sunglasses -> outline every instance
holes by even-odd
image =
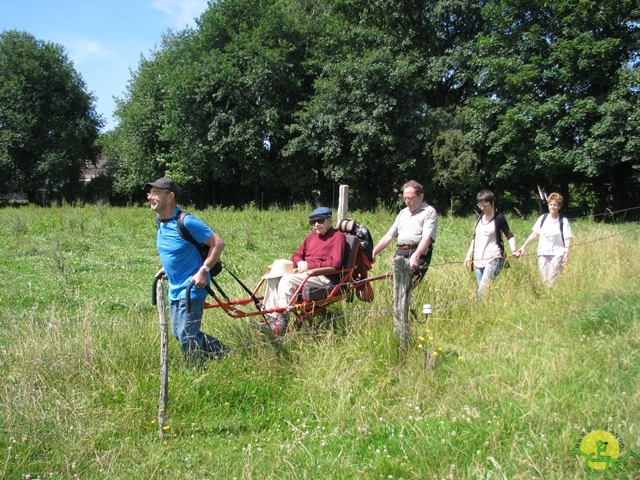
[[[309,224],[312,226],[314,226],[316,224],[324,224],[328,217],[323,217],[325,218],[321,218],[313,219],[309,220]]]

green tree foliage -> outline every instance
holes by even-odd
[[[433,147],[449,118],[448,112],[471,93],[468,70],[471,42],[481,24],[477,3],[463,0],[437,1],[388,1],[346,0],[335,2],[330,46],[322,51],[324,68],[315,83],[315,91],[311,100],[303,105],[296,124],[291,128],[299,134],[287,148],[287,153],[298,155],[310,153],[321,160],[326,177],[351,186],[360,205],[373,206],[380,200],[390,204],[397,199],[397,188],[410,178],[415,178],[426,184],[431,199],[439,197],[443,203],[449,200],[450,192],[435,193],[441,185],[433,180],[436,174]]]
[[[97,154],[95,144],[102,122],[95,112],[92,95],[88,93],[82,79],[66,56],[61,46],[37,40],[27,33],[15,31],[0,32],[0,190],[27,193],[31,201],[35,201],[42,192],[46,198],[60,198],[75,199],[79,194],[80,178],[82,170],[88,162],[95,161]]]
[[[623,206],[629,191],[638,191],[640,180],[638,176],[639,157],[627,147],[637,144],[637,112],[638,80],[637,57],[639,50],[638,23],[640,11],[634,0],[591,2],[572,0],[545,3],[523,0],[504,0],[487,4],[483,10],[488,28],[478,38],[478,94],[466,103],[481,114],[482,122],[471,126],[488,131],[479,147],[484,154],[483,171],[486,179],[522,194],[539,183],[554,185],[567,192],[570,184],[586,185],[610,206]]]
[[[121,120],[110,141],[108,151],[118,175],[118,189],[133,190],[155,175],[171,175],[184,185],[196,202],[204,191],[206,201],[238,204],[261,200],[261,194],[267,194],[267,202],[303,197],[302,192],[311,190],[318,179],[311,167],[303,161],[283,162],[282,151],[290,136],[286,127],[294,122],[296,107],[309,93],[311,83],[305,72],[305,54],[309,36],[301,13],[282,9],[282,2],[233,0],[214,4],[199,20],[198,30],[165,35],[161,50],[155,52],[150,60],[143,60],[130,86],[127,98],[120,102],[116,113]]]
[[[211,3],[195,29],[165,35],[161,48],[142,61],[116,111],[121,121],[105,142],[116,176],[116,186],[122,193],[140,192],[147,179],[167,174],[182,183],[191,199],[199,203],[243,204],[250,201],[268,203],[317,200],[328,202],[337,183],[348,183],[357,208],[397,202],[397,188],[410,177],[425,183],[429,198],[441,208],[469,205],[476,191],[487,186],[519,203],[531,201],[537,183],[582,198],[598,198],[604,206],[624,207],[640,201],[638,99],[639,12],[637,0],[590,2],[579,0],[543,2],[528,0],[223,0]]]

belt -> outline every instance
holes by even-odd
[[[397,250],[407,250],[416,249],[418,245],[397,245]]]

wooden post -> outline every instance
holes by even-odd
[[[347,218],[348,206],[348,185],[340,185],[339,190],[339,201],[338,206],[337,219],[334,223],[334,226],[337,226],[341,219]]]
[[[161,280],[157,282],[156,291],[157,304],[159,316],[160,338],[160,389],[158,415],[158,433],[161,439],[164,435],[164,430],[167,414],[168,380],[168,342],[169,338],[168,331],[168,324],[166,318],[165,293],[165,281]]]
[[[425,348],[423,355],[423,361],[422,366],[423,370],[431,370],[435,369],[436,361],[436,356],[430,350],[426,349]]]
[[[400,349],[403,354],[406,349],[411,331],[409,323],[409,308],[412,296],[411,273],[407,260],[403,257],[397,256],[392,260],[393,274],[394,312],[394,332],[400,341],[401,344]]]

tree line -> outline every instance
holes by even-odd
[[[348,184],[353,208],[397,205],[399,186],[412,177],[425,185],[428,199],[442,211],[468,212],[478,189],[490,187],[501,197],[503,208],[535,209],[536,185],[565,193],[574,208],[584,211],[640,205],[640,149],[639,71],[640,7],[638,0],[555,0],[255,0],[217,0],[200,17],[195,28],[165,34],[159,47],[139,64],[115,110],[118,125],[97,142],[108,160],[110,174],[107,191],[129,199],[142,199],[144,182],[166,174],[183,185],[187,199],[197,205],[285,205],[297,202],[332,203],[339,184]]]
[[[30,201],[42,200],[56,194],[63,198],[74,199],[82,195],[81,174],[88,161],[95,159],[99,151],[97,142],[102,121],[95,111],[93,96],[86,91],[86,85],[67,57],[62,46],[36,39],[28,33],[15,31],[0,32],[0,194],[25,193]]]

